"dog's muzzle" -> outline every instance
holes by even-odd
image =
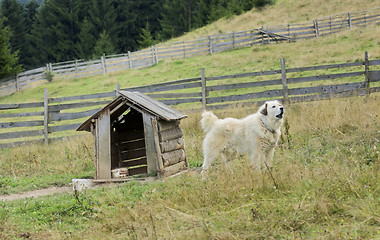
[[[284,111],[284,108],[281,107],[280,109],[281,113],[275,116],[278,118],[281,119],[283,118]]]

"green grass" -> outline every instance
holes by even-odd
[[[267,172],[257,173],[250,168],[247,157],[239,157],[232,165],[232,172],[219,163],[213,167],[207,180],[202,180],[198,171],[203,159],[201,146],[203,135],[199,125],[200,112],[191,113],[181,124],[184,134],[185,148],[191,171],[179,176],[161,181],[145,182],[133,182],[108,186],[103,186],[80,193],[67,193],[28,199],[0,202],[0,238],[7,239],[256,239],[380,239],[380,206],[379,181],[380,139],[379,124],[380,120],[379,95],[374,93],[369,97],[357,97],[306,103],[299,103],[286,106],[286,121],[288,125],[282,129],[283,136],[275,153],[272,177]],[[288,68],[357,61],[364,61],[364,51],[368,51],[370,59],[380,59],[379,25],[344,32],[334,35],[294,43],[257,46],[200,57],[176,60],[166,60],[149,68],[73,80],[56,79],[40,86],[0,99],[0,103],[12,103],[38,101],[43,101],[43,88],[48,87],[50,97],[68,96],[110,91],[119,83],[122,88],[200,76],[200,68],[206,68],[206,76],[212,76],[245,72],[280,69],[280,58],[285,58]],[[52,142],[48,146],[35,144],[0,150],[0,194],[7,194],[54,186],[64,186],[69,184],[72,178],[87,178],[94,175],[93,136],[87,134],[81,137]],[[211,33],[221,31],[219,26],[236,26],[243,21],[253,24],[273,25],[273,21],[279,21],[272,16],[282,16],[290,22],[320,17],[324,11],[331,14],[373,7],[375,0],[364,3],[356,1],[291,1],[279,0],[275,5],[268,8],[261,15],[256,9],[252,15],[243,14],[241,21],[236,17],[220,21],[214,27],[208,26],[200,30]],[[255,106],[247,107],[216,111],[219,117],[242,117],[257,110]]]
[[[218,163],[213,167],[207,180],[202,180],[198,168],[202,163],[201,144],[203,136],[199,124],[200,113],[193,113],[181,123],[184,132],[186,153],[192,170],[175,178],[145,183],[133,182],[101,187],[77,194],[60,194],[32,199],[17,200],[0,204],[0,225],[3,238],[19,238],[25,235],[39,239],[169,239],[294,239],[375,239],[379,237],[380,216],[377,210],[380,206],[379,181],[380,136],[378,129],[380,111],[378,107],[379,97],[375,95],[369,98],[361,97],[295,104],[287,107],[286,118],[288,125],[282,129],[283,136],[275,153],[274,165],[271,171],[273,178],[265,170],[262,174],[252,171],[247,157],[241,157],[232,162],[232,171],[225,169],[223,165]],[[17,176],[29,174],[28,169],[33,168],[35,173],[31,179],[48,177],[47,169],[64,172],[62,165],[71,174],[76,173],[86,177],[91,170],[92,147],[86,137],[73,143],[68,141],[54,144],[44,154],[38,145],[29,149],[31,155],[38,153],[40,160],[35,164],[30,161],[18,162],[25,168],[17,168]],[[216,112],[219,117],[241,117],[255,111],[255,107]],[[21,149],[10,149],[7,156],[22,156],[26,153],[17,153]],[[3,178],[9,178],[12,172],[9,168]],[[87,154],[83,155],[84,146],[90,148]],[[71,149],[65,152],[60,148]],[[71,165],[82,166],[67,168]]]

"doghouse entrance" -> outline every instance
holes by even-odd
[[[141,113],[133,109],[128,109],[126,114],[122,115],[116,120],[112,121],[111,132],[111,170],[119,169],[122,173],[121,176],[129,175],[128,176],[148,173],[147,166],[147,159],[145,139],[144,132],[143,117]],[[125,168],[129,169],[126,173]]]

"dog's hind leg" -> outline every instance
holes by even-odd
[[[225,143],[222,138],[212,135],[206,135],[205,139],[203,143],[203,149],[204,161],[202,167],[202,172],[207,171],[215,160],[216,160],[224,148]]]
[[[261,172],[262,158],[263,157],[261,153],[257,152],[253,153],[250,154],[250,159],[251,165],[254,169],[255,170],[259,172]]]

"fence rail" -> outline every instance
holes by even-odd
[[[206,76],[206,70],[202,69],[199,77],[178,80],[146,86],[142,86],[124,89],[130,91],[139,91],[176,108],[183,110],[206,108],[211,109],[220,109],[238,104],[245,105],[259,104],[269,99],[278,99],[286,102],[319,100],[334,97],[343,97],[369,94],[373,92],[380,92],[380,60],[369,60],[366,52],[364,60],[356,62],[292,68],[286,68],[285,59],[281,59],[281,69],[256,72],[241,73],[219,76]],[[43,102],[6,104],[0,104],[0,147],[8,147],[27,142],[47,142],[53,139],[76,134],[75,129],[86,119],[94,114],[116,96],[119,89],[118,84],[115,91],[85,95],[49,98],[46,91]]]
[[[165,59],[185,58],[195,56],[211,54],[227,50],[261,44],[269,44],[275,42],[287,42],[296,41],[300,39],[314,38],[335,33],[343,30],[350,29],[354,26],[364,27],[370,24],[380,24],[380,7],[359,12],[345,13],[313,20],[312,23],[281,25],[224,34],[214,35],[190,41],[158,44],[148,49],[122,54],[106,56],[104,54],[101,59],[89,61],[77,60],[58,63],[49,63],[44,67],[20,73],[14,77],[4,80],[0,80],[0,97],[5,96],[45,81],[45,72],[51,72],[56,76],[62,78],[78,78],[130,69],[137,69],[151,66]]]

